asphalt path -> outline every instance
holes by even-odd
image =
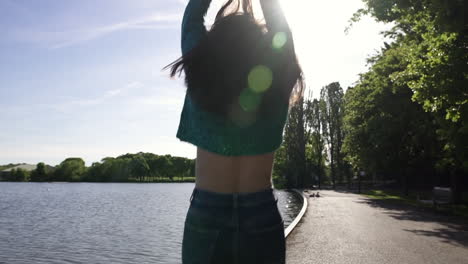
[[[409,263],[414,264],[441,263],[446,264],[459,263],[468,264],[468,224],[462,219],[435,213],[430,210],[419,209],[413,206],[404,205],[366,198],[360,195],[350,193],[330,191],[320,191],[321,198],[308,198],[309,203],[307,211],[303,218],[298,225],[287,238],[287,264],[324,263],[393,263],[398,264]]]

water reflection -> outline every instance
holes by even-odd
[[[151,184],[128,184],[54,183],[0,183],[0,263],[180,263],[180,253],[184,218],[189,205],[189,198],[194,186],[193,183],[176,184],[165,183]],[[296,194],[275,190],[278,200],[278,205],[286,225],[291,222],[300,209],[301,201]]]

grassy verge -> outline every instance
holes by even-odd
[[[400,191],[394,190],[367,190],[362,192],[363,195],[369,198],[374,199],[382,200],[410,205],[433,210],[437,212],[459,216],[463,217],[468,218],[468,204],[454,205],[443,205],[436,208],[430,203],[424,203],[419,201],[419,199],[430,200],[430,191],[418,192],[413,192],[406,196],[402,195]]]
[[[195,182],[195,177],[173,177],[172,180],[168,178],[163,178],[157,179],[159,178],[151,179],[145,179],[140,183],[172,183],[191,182]],[[128,182],[140,182],[139,179],[135,178],[130,178]]]

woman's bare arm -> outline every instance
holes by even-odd
[[[284,15],[283,11],[279,2],[279,0],[260,0],[260,2],[268,30],[273,33],[279,32],[283,32],[290,36],[291,33],[290,28]]]

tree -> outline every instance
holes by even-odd
[[[342,127],[343,111],[343,97],[344,95],[343,90],[337,81],[326,86],[321,89],[321,96],[320,100],[322,101],[321,115],[323,119],[323,129],[327,144],[330,158],[331,179],[332,179],[333,188],[335,188],[337,179],[342,182],[343,168],[343,159],[341,153],[341,148],[343,140],[343,131]]]
[[[324,149],[325,139],[323,135],[324,123],[325,120],[323,116],[324,114],[322,109],[324,109],[323,104],[325,102],[314,99],[307,102],[309,104],[308,108],[309,110],[307,114],[309,115],[308,118],[310,120],[311,132],[311,144],[313,148],[313,152],[315,157],[314,163],[316,164],[316,168],[315,172],[318,177],[318,187],[321,188],[321,184],[323,180],[325,172],[324,168],[325,164]]]
[[[274,160],[274,165],[272,175],[274,187],[279,189],[280,188],[285,188],[289,187],[289,183],[288,182],[289,180],[287,176],[288,176],[289,170],[288,171],[287,157],[285,143],[283,143],[280,147],[275,153]]]
[[[416,171],[433,173],[433,166],[437,151],[436,128],[433,123],[432,115],[424,112],[422,108],[411,100],[412,91],[407,85],[393,83],[390,77],[392,73],[405,67],[405,50],[397,42],[384,49],[381,55],[377,55],[369,60],[372,65],[369,72],[363,74],[355,87],[348,89],[345,99],[345,115],[344,119],[346,135],[343,150],[354,168],[363,168],[366,172],[375,175],[382,174],[398,181],[403,188],[404,192],[408,194],[409,181],[416,179]]]
[[[175,176],[177,176],[182,177],[188,173],[189,169],[188,165],[190,165],[185,161],[187,160],[186,158],[178,157],[172,157],[172,164],[173,170],[172,174]]]
[[[71,181],[69,182],[77,181],[81,181],[81,177],[85,174],[86,170],[85,163],[83,159],[79,158],[71,157],[73,158],[68,158],[61,162],[55,171],[54,171],[52,180],[57,181]]]
[[[132,176],[138,178],[140,182],[144,181],[144,177],[148,175],[149,173],[149,166],[145,158],[141,155],[134,155],[132,159],[130,164],[131,168],[131,172]]]
[[[393,23],[394,27],[385,34],[399,43],[401,51],[404,51],[404,67],[389,74],[391,82],[401,86],[407,86],[413,91],[412,100],[420,104],[423,109],[433,115],[438,126],[437,133],[439,141],[443,144],[443,156],[437,162],[439,167],[451,168],[451,182],[455,202],[461,202],[462,181],[467,180],[468,170],[468,109],[467,77],[468,73],[468,53],[465,49],[468,45],[468,40],[465,3],[459,0],[450,1],[438,0],[365,0],[366,8],[358,11],[351,20],[356,22],[363,14],[369,14],[379,21]]]
[[[24,182],[29,181],[30,173],[27,171],[21,168],[11,169],[9,176],[5,178],[11,181],[15,181]]]
[[[172,164],[167,156],[156,156],[155,158],[150,161],[150,166],[155,175],[159,178],[165,177],[169,176],[171,172],[170,172],[169,168]]]
[[[39,162],[36,167],[36,169],[31,172],[31,179],[29,180],[37,182],[46,181],[48,180],[48,175],[46,171],[46,167],[44,163],[43,162]]]
[[[306,160],[306,145],[308,141],[306,121],[305,118],[304,100],[302,96],[290,109],[287,123],[285,128],[284,143],[286,154],[287,171],[285,171],[287,178],[287,187],[303,187],[305,182],[303,178],[307,175]]]
[[[82,181],[91,182],[98,182],[103,181],[101,177],[101,172],[102,164],[99,162],[93,162],[92,164],[87,170],[85,174],[82,178]]]

